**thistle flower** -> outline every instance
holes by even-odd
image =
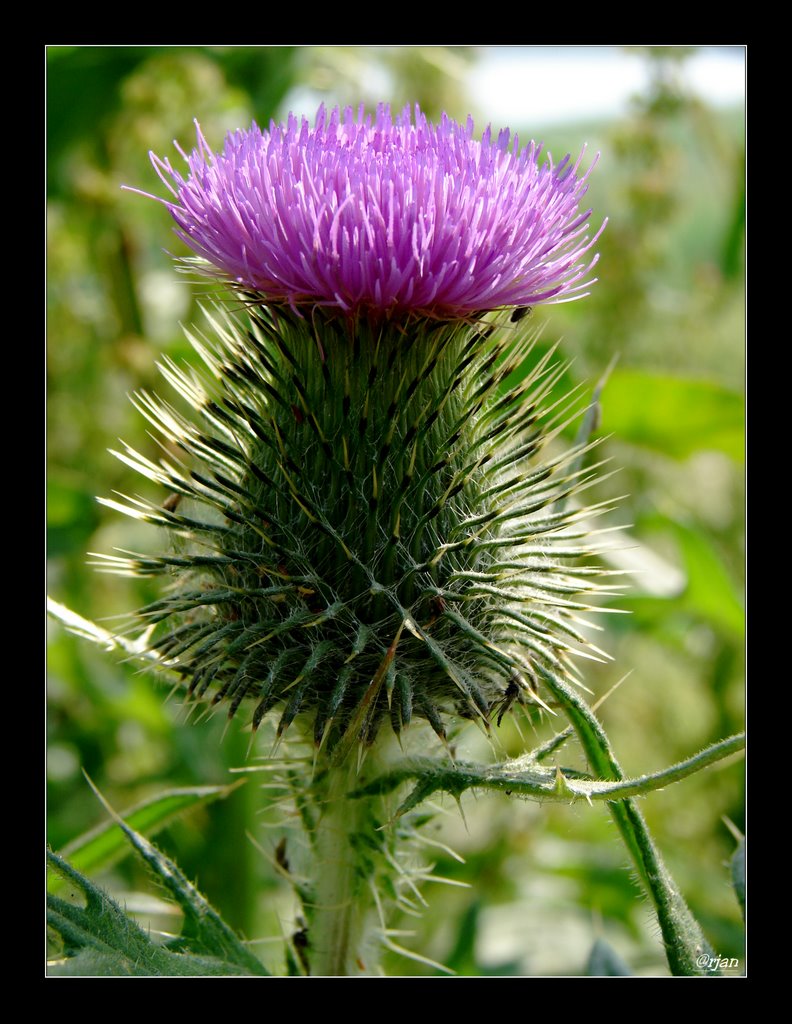
[[[176,233],[204,262],[203,267],[242,289],[260,294],[271,303],[328,307],[351,313],[398,316],[410,313],[445,319],[462,318],[486,310],[579,298],[591,281],[587,277],[598,257],[588,255],[601,230],[591,239],[584,233],[591,211],[579,211],[590,169],[578,178],[581,161],[540,162],[541,147],[532,142],[520,151],[517,137],[504,130],[493,140],[489,127],[477,141],[471,118],[462,126],[444,115],[437,126],[429,123],[416,104],[413,124],[409,106],[393,120],[388,106],[380,104],[373,118],[360,111],[319,108],[314,127],[290,114],[287,123],[228,134],[223,152],[214,155],[198,127],[198,147],[185,157],[190,173],[186,179],[167,161],[151,155],[156,169],[175,199],[163,201],[176,221]]]
[[[601,657],[584,632],[592,595],[613,593],[598,565],[580,560],[597,552],[590,523],[609,503],[579,509],[571,500],[599,478],[599,466],[582,467],[588,444],[546,451],[572,417],[552,393],[563,370],[533,351],[535,337],[510,307],[579,298],[595,261],[579,204],[589,172],[578,178],[579,163],[541,164],[534,143],[521,151],[507,131],[475,141],[470,119],[464,128],[445,118],[434,128],[417,109],[392,121],[386,105],[373,118],[320,109],[313,131],[305,120],[229,136],[223,154],[214,157],[200,133],[187,179],[153,157],[175,200],[164,201],[203,270],[227,281],[248,307],[241,315],[208,312],[213,337],[187,332],[206,369],[202,374],[165,361],[161,372],[187,403],[187,414],[145,392],[135,397],[138,408],[158,432],[165,454],[156,461],[128,447],[117,456],[170,493],[156,501],[124,497],[104,504],[171,531],[180,545],[158,555],[105,556],[101,564],[115,572],[170,577],[170,591],[137,613],[149,628],[125,649],[181,675],[188,697],[225,705],[230,720],[244,703],[252,706],[252,728],[276,711],[278,740],[292,725],[315,744],[314,758],[290,763],[275,784],[293,797],[307,836],[308,868],[292,876],[302,915],[287,960],[288,974],[377,973],[370,923],[376,909],[382,945],[445,969],[393,943],[383,907],[388,900],[414,912],[415,880],[436,878],[419,868],[411,874],[398,856],[424,820],[399,816],[439,788],[458,795],[481,780],[515,786],[514,761],[494,775],[417,761],[394,773],[365,778],[384,745],[364,765],[362,755],[389,723],[396,734],[420,717],[445,741],[448,717],[475,720],[488,729],[516,702],[550,710],[540,694],[545,685],[580,737],[593,769],[612,780],[613,814],[658,907],[664,939],[684,973],[700,972],[704,939],[663,867],[597,720],[572,688],[576,656]],[[409,775],[421,780],[397,812],[388,805],[388,793]],[[551,792],[561,799],[573,794],[558,768]],[[545,756],[572,731],[564,729],[534,754]],[[525,783],[542,799],[550,792],[532,778]]]
[[[150,394],[139,395],[136,403],[167,443],[190,456],[187,466],[168,456],[155,463],[130,449],[119,457],[188,503],[107,502],[138,518],[170,528],[193,542],[193,552],[110,559],[111,568],[144,575],[175,574],[174,591],[141,611],[155,628],[151,645],[184,676],[189,695],[227,702],[229,716],[252,699],[254,727],[280,705],[279,736],[299,717],[311,723],[316,743],[331,748],[371,742],[387,718],[397,733],[419,715],[444,738],[446,713],[490,723],[516,700],[539,703],[542,672],[572,673],[571,654],[586,644],[574,621],[587,604],[573,599],[600,589],[595,569],[564,564],[591,549],[566,498],[597,475],[579,468],[576,449],[539,462],[540,452],[559,427],[558,410],[542,408],[560,373],[546,357],[525,377],[513,379],[532,349],[532,335],[505,312],[486,318],[483,309],[577,297],[593,261],[578,203],[587,188],[576,164],[541,165],[533,143],[521,152],[507,131],[475,142],[471,120],[464,128],[444,117],[437,128],[406,110],[395,122],[381,105],[374,119],[320,110],[313,131],[305,120],[228,136],[224,153],[214,158],[200,134],[187,181],[155,157],[160,176],[174,178],[176,200],[166,203],[187,243],[249,300],[246,325],[225,313],[210,316],[216,341],[190,336],[209,373],[205,379],[166,363],[163,375],[196,410],[192,420]]]
[[[473,720],[490,730],[515,703],[546,707],[542,686],[554,693],[576,674],[575,656],[600,656],[579,625],[593,594],[610,592],[595,564],[576,564],[595,550],[588,521],[606,506],[582,510],[568,500],[598,478],[598,467],[582,468],[583,445],[546,452],[569,418],[567,404],[550,396],[563,370],[533,353],[535,334],[508,307],[580,297],[595,261],[580,206],[588,173],[577,178],[580,162],[539,163],[539,147],[521,149],[506,131],[474,141],[472,122],[429,124],[417,108],[392,121],[386,105],[373,117],[320,110],[313,130],[305,120],[229,136],[223,153],[215,157],[200,134],[186,180],[158,157],[153,163],[175,197],[165,202],[200,268],[227,281],[246,308],[208,311],[209,333],[187,332],[205,368],[202,374],[165,361],[161,371],[187,404],[187,413],[146,392],[134,400],[157,433],[165,454],[156,461],[126,446],[119,458],[167,490],[155,501],[126,497],[105,504],[175,534],[179,545],[158,555],[127,553],[102,559],[111,571],[170,578],[169,591],[139,611],[151,657],[181,676],[188,698],[225,706],[230,720],[245,705],[254,730],[275,715],[277,740],[290,730],[315,745],[314,774],[286,773],[310,838],[313,887],[301,896],[310,935],[310,971],[355,974],[368,959],[366,917],[373,900],[385,928],[379,892],[399,893],[394,877],[399,836],[381,830],[389,814],[376,793],[357,800],[361,756],[389,729],[398,734],[419,717],[445,742],[449,721]],[[366,763],[387,757],[382,743]]]

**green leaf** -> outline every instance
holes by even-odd
[[[745,838],[743,837],[739,842],[731,861],[731,867],[732,883],[742,912],[743,920],[745,920],[745,905],[746,895],[745,872]]]
[[[51,558],[57,558],[76,551],[82,552],[89,538],[98,525],[99,519],[96,501],[64,474],[59,475],[54,471],[50,474],[47,484],[47,541],[48,553]]]
[[[241,964],[237,958],[224,959],[185,952],[175,952],[157,944],[134,922],[128,918],[120,906],[103,891],[56,854],[48,852],[49,865],[62,876],[72,889],[79,889],[85,898],[85,906],[69,902],[56,895],[48,895],[48,925],[61,936],[65,956],[49,966],[48,974],[58,976],[247,976],[266,974],[264,968],[255,960],[258,970],[252,970]]]
[[[672,597],[625,596],[619,603],[619,607],[632,613],[635,629],[662,630],[670,617],[682,615],[687,619],[692,616],[724,634],[742,638],[745,631],[745,613],[741,593],[724,564],[716,547],[704,531],[692,525],[665,516],[657,515],[644,521],[643,526],[657,535],[670,534],[678,546],[685,584],[681,592]]]
[[[601,938],[596,938],[591,951],[585,972],[587,976],[597,977],[631,976],[632,972],[626,964],[606,941]]]
[[[136,953],[135,959],[121,952],[84,949],[75,956],[49,964],[48,975],[57,977],[168,976],[192,976],[207,977],[248,976],[233,965],[194,956],[173,954],[154,946],[156,953],[147,956]]]
[[[685,458],[696,451],[707,449],[721,451],[740,462],[744,457],[744,428],[745,418],[744,399],[740,394],[710,382],[654,374],[637,370],[614,370],[609,380],[602,401],[602,430],[628,442],[662,452],[677,458]]]
[[[122,831],[184,913],[184,922],[181,938],[173,945],[200,955],[205,955],[234,964],[245,973],[263,975],[269,974],[258,959],[250,953],[233,931],[176,865],[144,837],[123,821],[104,799],[96,788],[91,784],[96,794]]]
[[[718,628],[742,636],[745,628],[745,613],[737,590],[712,544],[702,532],[678,522],[671,522],[671,528],[680,547],[688,582],[681,599],[683,605]]]
[[[226,797],[246,780],[241,780],[229,786],[171,789],[126,811],[121,815],[131,828],[144,835],[154,834],[179,816],[188,811]],[[108,821],[66,845],[61,852],[79,872],[94,873],[115,863],[129,851],[126,837],[121,827],[112,821]],[[50,875],[48,886],[49,892],[57,892],[64,884],[63,879],[59,874]]]
[[[466,970],[473,971],[477,969],[476,952],[476,942],[481,914],[481,904],[478,900],[474,899],[456,923],[455,940],[452,950],[444,959],[445,965],[456,973],[461,973]]]

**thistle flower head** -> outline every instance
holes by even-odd
[[[579,204],[587,186],[578,163],[539,163],[539,146],[520,148],[508,131],[474,140],[472,122],[430,124],[417,108],[392,119],[387,105],[372,116],[320,109],[313,130],[305,119],[229,135],[223,153],[214,155],[199,132],[186,179],[157,157],[153,161],[175,198],[164,202],[204,269],[230,282],[249,302],[246,316],[210,315],[213,337],[190,337],[208,372],[202,377],[167,362],[162,373],[193,409],[190,417],[147,393],[136,404],[165,442],[167,456],[156,462],[128,448],[121,459],[172,493],[162,504],[131,499],[106,503],[136,518],[169,528],[181,539],[180,552],[106,559],[112,571],[175,577],[170,593],[140,610],[154,654],[182,677],[189,696],[227,703],[230,718],[243,703],[254,703],[253,727],[279,707],[278,737],[297,719],[311,728],[317,745],[345,753],[357,742],[371,743],[387,719],[397,733],[418,716],[445,738],[444,715],[497,723],[513,702],[539,704],[544,674],[575,674],[570,659],[590,645],[576,624],[592,592],[608,593],[591,565],[574,567],[568,559],[593,554],[582,511],[567,506],[567,498],[593,483],[598,472],[579,468],[579,449],[544,457],[542,450],[564,419],[550,396],[561,372],[544,356],[532,370],[515,373],[532,354],[533,337],[500,307],[578,298],[595,261]]]
[[[176,223],[176,233],[202,260],[202,268],[277,305],[329,307],[353,315],[404,317],[411,314],[451,320],[506,306],[571,300],[585,294],[597,256],[589,254],[602,228],[591,239],[586,233],[590,210],[580,211],[590,169],[579,176],[581,158],[539,162],[542,147],[532,142],[522,150],[506,129],[493,138],[489,128],[476,140],[471,117],[463,126],[444,115],[435,126],[415,106],[413,119],[409,106],[393,120],[389,106],[380,104],[374,114],[319,107],[314,127],[290,114],[287,122],[228,134],[223,151],[214,155],[198,127],[198,145],[186,159],[190,171],[186,179],[165,160],[151,154],[155,167],[174,198],[164,201]]]

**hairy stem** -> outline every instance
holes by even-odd
[[[660,925],[670,969],[674,975],[712,975],[700,966],[702,954],[714,955],[700,928],[668,872],[640,811],[632,798],[608,803],[612,815],[654,904]],[[549,690],[564,708],[579,738],[591,767],[600,778],[621,781],[623,775],[603,728],[590,708],[569,684],[552,673],[539,668]]]
[[[373,901],[371,886],[378,865],[377,848],[382,841],[371,800],[349,800],[349,794],[361,780],[353,756],[338,765],[328,765],[325,771],[317,775],[314,787],[318,815],[312,837],[314,893],[312,906],[306,908],[309,913],[309,955],[310,973],[314,976],[370,975],[375,973],[378,954],[372,933]]]
[[[614,800],[643,795],[681,780],[745,748],[745,734],[738,734],[709,747],[684,761],[663,770],[636,778],[619,781],[590,780],[568,769],[542,767],[533,755],[490,766],[456,761],[448,765],[429,758],[412,758],[399,763],[389,772],[375,780],[366,787],[353,792],[352,797],[390,792],[407,779],[415,779],[418,785],[399,807],[395,815],[401,815],[415,807],[428,793],[442,790],[458,794],[468,789],[491,789],[543,802],[548,801],[567,802],[582,798],[589,802]]]

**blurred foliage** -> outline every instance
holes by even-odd
[[[626,493],[613,520],[630,526],[628,543],[608,557],[638,573],[619,605],[633,614],[608,616],[602,645],[615,662],[586,670],[586,684],[599,698],[630,674],[600,713],[627,774],[658,769],[740,729],[743,721],[743,614],[744,142],[742,111],[716,114],[687,90],[682,48],[645,48],[650,83],[620,123],[564,127],[543,140],[554,155],[579,151],[585,139],[602,154],[591,184],[594,226],[610,218],[599,243],[601,279],[585,301],[534,311],[547,345],[562,337],[561,354],[574,359],[566,380],[595,382],[615,352],[621,356],[602,397],[603,451],[621,472],[598,488],[601,500]],[[478,56],[474,47],[52,47],[48,52],[48,488],[50,592],[86,618],[109,621],[151,599],[150,583],[102,576],[86,568],[86,551],[153,550],[153,531],[97,507],[93,495],[140,491],[142,481],[105,451],[120,437],[155,459],[158,450],[126,396],[138,388],[158,388],[157,358],[190,356],[178,323],[200,321],[197,293],[176,275],[161,248],[183,254],[160,205],[122,191],[120,185],[161,192],[146,152],[171,155],[173,139],[189,150],[196,119],[214,146],[228,129],[326,103],[419,102],[429,115],[475,113],[475,96],[465,96],[466,74]],[[466,974],[580,973],[665,973],[659,941],[603,809],[542,807],[491,796],[465,802],[467,830],[456,812],[437,817],[438,836],[465,855],[464,866],[437,850],[437,873],[474,884],[472,891],[433,885],[425,917],[399,926],[419,930],[410,945]],[[84,768],[116,808],[139,804],[175,787],[228,784],[228,768],[246,763],[248,734],[209,718],[186,727],[177,703],[146,675],[51,626],[48,791],[50,843],[59,850],[104,818],[80,771]],[[292,910],[274,865],[281,813],[267,808],[260,788],[248,784],[169,823],[157,840],[237,931],[253,939],[281,936]],[[673,875],[720,956],[743,956],[740,908],[728,885],[734,843],[722,815],[744,830],[741,763],[715,769],[644,801],[643,809]],[[151,890],[138,865],[128,857],[102,879],[115,895]],[[503,722],[499,755],[523,753],[534,726]],[[479,736],[467,734],[459,741],[467,756],[490,757]],[[385,964],[391,973],[425,973],[427,968],[393,956]],[[253,947],[273,970],[279,969],[275,942]],[[526,139],[531,126],[510,125]]]

